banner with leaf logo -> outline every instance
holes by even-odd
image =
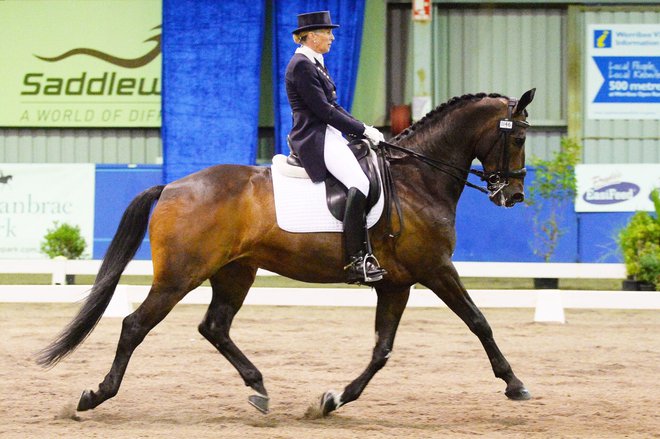
[[[3,64],[0,73],[0,126],[11,127],[159,127],[161,123],[161,0],[71,0],[67,1],[35,0],[28,1],[8,0],[0,2],[0,41],[11,44],[0,44],[0,58]]]

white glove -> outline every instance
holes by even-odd
[[[383,134],[377,129],[371,126],[369,126],[365,124],[364,135],[366,137],[375,145],[378,145],[380,142],[385,140]]]

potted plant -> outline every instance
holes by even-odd
[[[61,224],[54,222],[53,227],[48,230],[41,244],[41,252],[52,258],[60,256],[69,259],[77,259],[81,257],[86,247],[86,242],[81,233],[79,226],[73,226],[66,223]],[[75,283],[75,275],[66,274],[66,283],[71,284]]]
[[[626,226],[619,232],[618,241],[622,252],[628,278],[623,284],[623,290],[660,290],[660,193],[657,188],[650,193],[655,209],[655,216],[643,211],[636,212],[631,218]]]
[[[581,147],[576,140],[562,137],[559,151],[554,153],[552,157],[546,160],[534,156],[529,163],[535,167],[535,179],[532,185],[528,186],[528,194],[525,200],[526,206],[531,209],[534,241],[533,250],[534,254],[541,257],[544,262],[549,262],[552,257],[561,237],[566,231],[564,227],[564,212],[568,203],[573,204],[577,191],[577,183],[575,173],[575,167],[579,161],[581,151]],[[534,278],[534,288],[558,288],[558,278]]]

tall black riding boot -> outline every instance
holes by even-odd
[[[368,254],[366,243],[367,234],[365,209],[366,207],[366,197],[361,191],[354,187],[351,187],[348,192],[343,225],[344,229],[343,233],[346,261],[347,283],[364,283],[375,282],[381,280],[386,271],[379,267],[376,260],[372,255]]]

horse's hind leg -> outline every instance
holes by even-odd
[[[97,391],[85,390],[81,396],[77,409],[79,412],[94,408],[106,400],[116,395],[118,391],[132,353],[142,341],[150,330],[160,322],[187,293],[190,289],[165,289],[152,286],[148,296],[138,309],[123,320],[121,333],[113,363],[109,372],[100,384]]]
[[[505,381],[507,385],[504,395],[513,400],[527,400],[531,398],[529,391],[525,388],[521,380],[517,378],[508,362],[498,347],[493,337],[491,328],[484,316],[474,303],[461,282],[458,274],[453,266],[448,266],[436,272],[443,273],[442,277],[423,283],[429,288],[456,314],[466,323],[469,328],[478,338],[482,344],[490,361],[495,376]]]
[[[228,334],[234,317],[241,307],[246,296],[255,279],[256,268],[240,265],[236,262],[224,267],[210,279],[213,292],[213,296],[207,312],[203,320],[198,327],[199,331],[237,370],[247,386],[250,387],[258,393],[249,397],[249,403],[263,413],[268,413],[268,396],[263,381],[262,375],[234,343]]]
[[[409,296],[409,288],[386,290],[382,288],[376,288],[378,296],[375,321],[376,339],[376,344],[373,350],[371,361],[363,373],[346,387],[341,394],[331,391],[326,392],[321,396],[320,406],[323,417],[342,406],[359,398],[369,382],[386,363],[390,356],[393,346],[395,335]]]

